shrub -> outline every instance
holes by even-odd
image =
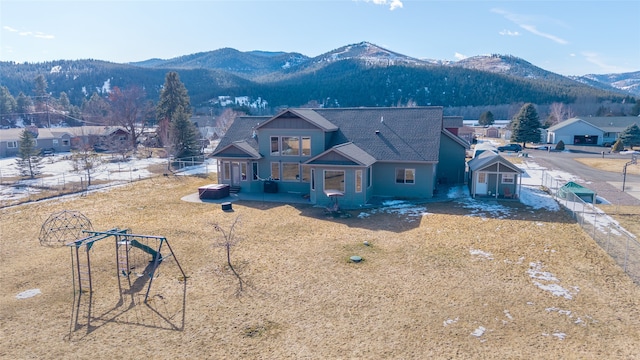
[[[624,146],[621,139],[618,139],[613,145],[611,149],[612,152],[619,152],[624,150]]]
[[[565,144],[561,139],[556,145],[555,149],[559,151],[561,151],[565,150]]]

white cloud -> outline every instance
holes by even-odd
[[[372,3],[376,5],[385,5],[383,6],[389,5],[389,9],[392,11],[398,8],[403,8],[403,4],[401,0],[359,0],[368,3]]]
[[[601,57],[600,54],[593,52],[582,52],[583,57],[584,56],[585,60],[599,67],[601,72],[606,73],[612,73],[627,72],[629,69],[624,69],[617,66],[607,64]]]
[[[532,24],[533,22],[549,21],[549,19],[541,19],[541,18],[524,15],[509,12],[505,10],[499,8],[495,8],[490,10],[492,12],[501,15],[506,19],[514,23],[523,29],[535,35],[551,40],[555,42],[564,45],[569,43],[565,40],[557,36],[538,30],[537,26]],[[556,20],[551,21],[560,25],[564,25],[562,23]]]
[[[505,30],[500,31],[499,33],[500,35],[513,36],[518,36],[522,35],[517,31],[514,31],[503,29]]]
[[[469,57],[460,53],[456,52],[454,55],[454,57],[458,60],[462,60],[467,58]]]
[[[568,44],[568,41],[554,35],[546,33],[540,31],[533,25],[527,25],[523,24],[519,26],[535,35],[541,36],[541,37],[549,39],[555,42],[563,45]]]
[[[3,29],[9,32],[18,33],[18,35],[23,36],[32,37],[42,39],[54,39],[55,37],[54,35],[48,34],[41,32],[23,31],[13,28],[9,26],[3,26]]]

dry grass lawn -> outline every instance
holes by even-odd
[[[454,202],[427,204],[428,215],[418,217],[380,212],[343,219],[326,218],[318,207],[260,203],[233,203],[233,212],[222,212],[219,205],[181,201],[210,179],[163,177],[85,196],[23,205],[0,210],[0,359],[50,358],[170,359],[177,358],[241,359],[436,358],[614,358],[627,359],[640,357],[640,291],[622,271],[563,211],[533,210],[513,201],[502,204],[514,208],[509,219],[478,216]],[[176,262],[169,260],[160,266],[161,273],[152,289],[150,306],[142,304],[140,292],[127,291],[120,302],[113,239],[101,240],[92,249],[92,269],[95,279],[91,325],[72,326],[73,291],[69,248],[43,248],[38,241],[39,228],[50,214],[64,209],[79,211],[91,219],[95,229],[131,228],[134,233],[166,236],[188,276],[186,291],[175,274]],[[239,215],[240,219],[236,234],[241,241],[232,249],[231,259],[245,282],[244,292],[238,293],[238,282],[226,265],[225,251],[214,243],[221,240],[211,224],[217,223],[226,229]],[[16,295],[30,289],[40,289],[41,295],[17,300]],[[363,256],[361,264],[348,261],[351,255]]]
[[[606,171],[618,173],[622,172],[625,164],[631,160],[627,159],[621,159],[599,158],[576,158],[574,160],[596,169]],[[627,174],[631,174],[640,175],[640,165],[628,165],[627,168]]]

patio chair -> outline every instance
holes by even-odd
[[[509,187],[505,187],[503,190],[503,195],[505,199],[508,198],[513,199],[514,197],[514,195],[511,191]]]

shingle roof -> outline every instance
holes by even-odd
[[[338,130],[338,127],[317,113],[314,109],[306,108],[299,108],[294,109],[287,109],[274,116],[268,120],[260,124],[261,127],[276,119],[286,113],[291,113],[307,121],[322,130],[327,132],[334,131]]]
[[[625,130],[629,125],[636,124],[640,127],[640,117],[626,116],[628,117],[589,117],[581,118],[585,121],[607,132],[621,132]]]
[[[340,129],[335,133],[330,145],[334,146],[350,142],[370,155],[378,161],[405,161],[410,162],[417,161],[437,162],[438,158],[443,111],[441,107],[418,107],[414,108],[350,108],[328,109],[315,109],[314,111],[338,127]]]
[[[257,155],[259,149],[257,140],[254,136],[254,130],[262,123],[271,118],[267,116],[245,116],[243,117],[237,117],[229,128],[226,133],[221,139],[218,145],[212,153],[213,157],[219,151],[226,148],[233,143],[243,141],[246,143],[241,145],[243,147],[252,147]]]
[[[485,151],[477,157],[469,161],[468,164],[470,170],[475,171],[480,170],[498,162],[506,166],[511,169],[515,172],[520,173],[525,172],[519,168],[498,154],[494,153],[490,151]]]
[[[363,150],[352,143],[346,143],[339,145],[335,146],[319,155],[306,162],[309,164],[319,164],[323,163],[322,159],[327,153],[334,152],[350,160],[354,163],[364,166],[369,166],[375,163],[376,159]]]

